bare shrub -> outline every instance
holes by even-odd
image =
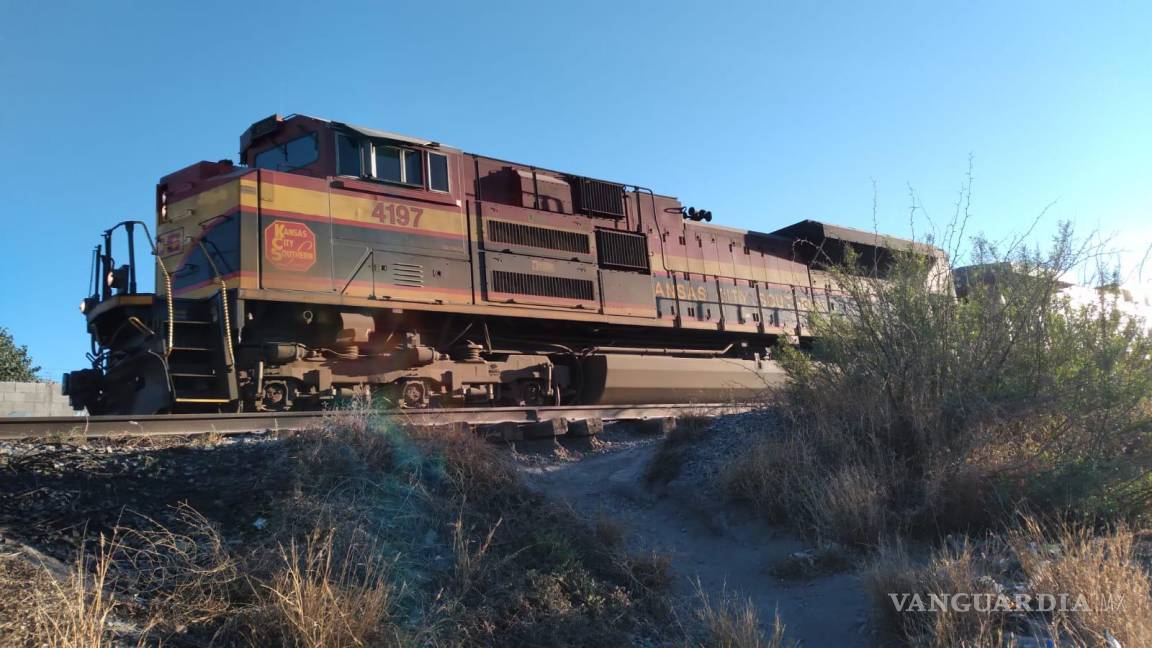
[[[113,556],[113,577],[117,590],[128,592],[146,602],[154,625],[172,628],[208,622],[228,615],[247,589],[242,577],[239,564],[228,549],[224,540],[213,524],[197,511],[186,505],[178,505],[175,510],[175,522],[168,526],[143,517],[144,525],[140,527],[120,526],[117,532],[120,541]]]
[[[982,271],[968,273],[959,298],[946,291],[944,258],[922,251],[897,252],[866,267],[849,252],[846,263],[827,272],[839,309],[817,313],[812,324],[815,342],[809,353],[783,347],[777,356],[790,378],[779,394],[780,410],[793,432],[792,447],[768,438],[727,470],[730,489],[776,516],[787,515],[804,530],[858,544],[875,544],[878,532],[909,531],[930,533],[996,527],[1010,510],[1022,506],[1037,512],[1071,511],[1083,516],[1140,517],[1152,499],[1152,481],[1144,478],[1152,458],[1146,434],[1152,427],[1152,339],[1138,322],[1124,316],[1105,297],[1096,306],[1075,306],[1059,294],[1062,278],[1092,258],[1065,227],[1045,252],[1014,246],[1005,251],[978,240],[971,255]]]

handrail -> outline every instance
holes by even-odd
[[[220,296],[222,303],[222,311],[224,327],[224,336],[226,344],[227,355],[226,360],[229,368],[234,367],[234,351],[231,336],[231,327],[226,283],[220,273],[218,268],[202,238],[198,238],[197,242],[199,246],[204,253],[206,258],[212,269],[216,279],[220,287]]]
[[[157,250],[156,242],[148,226],[144,221],[134,220],[127,220],[116,224],[103,233],[103,254],[99,245],[94,251],[93,271],[95,275],[92,297],[104,299],[111,297],[111,287],[105,279],[108,273],[114,270],[112,254],[112,235],[119,227],[124,227],[128,241],[129,264],[128,262],[129,279],[125,294],[135,294],[137,289],[134,235],[134,228],[138,225],[144,230],[152,253],[163,275],[168,318],[166,356],[170,354],[174,341],[174,308],[171,279],[171,274]]]

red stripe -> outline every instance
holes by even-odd
[[[211,285],[218,284],[219,280],[213,277],[193,284],[173,289],[173,296],[199,289]],[[257,275],[253,272],[241,271],[235,271],[221,276],[221,278],[226,282],[239,277],[248,278],[253,278]]]

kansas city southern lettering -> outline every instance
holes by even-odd
[[[696,282],[683,282],[674,284],[670,281],[658,281],[654,282],[654,292],[657,297],[666,298],[674,298],[689,301],[710,301],[707,286]],[[720,301],[724,303],[752,306],[756,304],[754,289],[750,288],[720,287],[719,292]]]
[[[761,287],[758,301],[756,288],[750,287],[719,286],[712,296],[718,294],[720,303],[745,306],[758,306],[766,308],[780,308],[793,309],[795,305],[791,287],[779,285],[770,284]],[[654,280],[653,285],[655,296],[661,298],[705,302],[714,301],[709,292],[709,285],[702,282],[678,282],[674,283],[670,280]]]
[[[669,281],[656,281],[654,284],[654,292],[657,297],[668,298],[676,298],[682,300],[686,300],[707,301],[707,291],[705,287],[701,285],[694,286],[689,284],[682,283],[674,284]]]
[[[296,272],[308,271],[316,262],[316,237],[308,226],[301,223],[285,221],[277,221],[264,228],[264,248],[265,256],[270,264],[277,269]]]

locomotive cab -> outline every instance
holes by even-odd
[[[253,125],[241,137],[240,159],[247,167],[321,178],[342,177],[374,182],[400,189],[425,191],[446,194],[452,193],[449,172],[450,151],[442,150],[438,143],[389,132],[302,116],[283,117],[274,115]]]

